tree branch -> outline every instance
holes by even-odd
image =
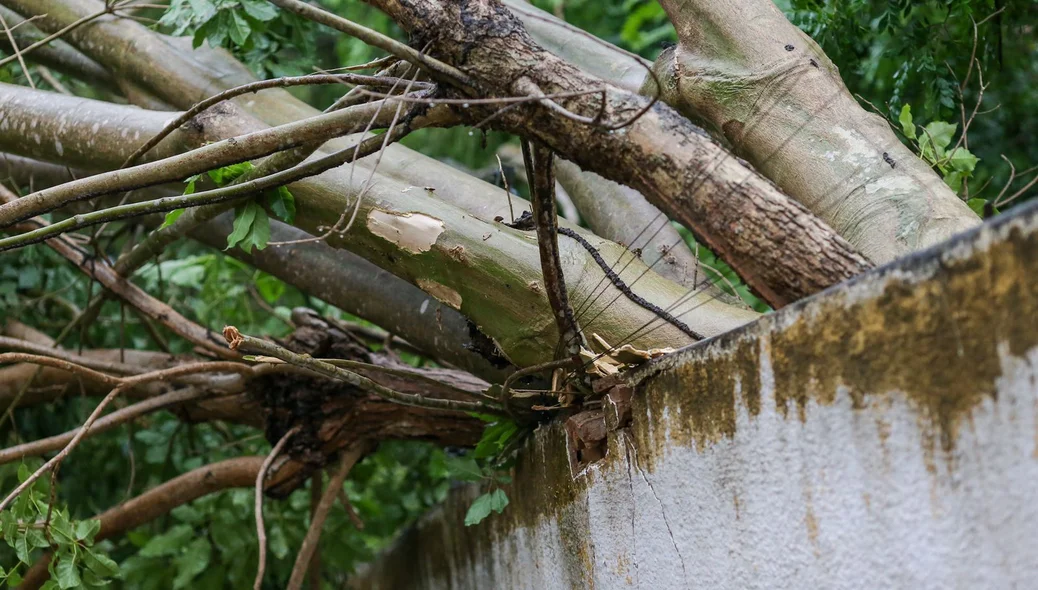
[[[189,176],[226,165],[253,159],[306,144],[352,133],[371,120],[379,111],[379,103],[370,103],[317,116],[301,121],[267,129],[204,146],[186,153],[126,169],[122,169],[92,176],[31,194],[0,207],[0,228],[47,212],[72,202],[118,192],[147,187],[183,179]],[[388,126],[388,121],[376,121],[378,127]],[[411,122],[419,126],[431,119]],[[165,128],[155,136],[165,133]]]
[[[255,489],[254,508],[258,540],[258,566],[254,584],[254,590],[260,590],[262,584],[266,566],[266,536],[263,518],[263,493],[264,480],[269,469],[290,439],[300,430],[300,426],[295,426],[283,435],[274,446],[264,461],[256,476]]]
[[[369,452],[371,445],[368,441],[361,441],[344,451],[337,470],[331,477],[327,486],[311,518],[311,523],[300,548],[287,585],[288,590],[299,590],[302,585],[312,558],[318,547],[324,523],[342,488],[344,482],[352,468],[360,458]]]
[[[97,420],[90,431],[90,435],[97,435],[122,425],[144,415],[157,411],[210,396],[210,392],[203,389],[188,387],[147,399],[116,411]],[[69,444],[83,428],[78,428],[68,432],[0,450],[0,465],[23,459],[27,457],[42,455],[59,450]]]
[[[601,122],[599,126],[578,123],[556,109],[540,107],[521,108],[497,116],[494,126],[543,142],[563,156],[606,177],[635,188],[657,206],[690,229],[725,260],[773,306],[780,307],[856,275],[872,265],[826,225],[708,139],[702,131],[668,107],[658,103],[617,134],[599,127],[614,127],[645,110],[651,101],[594,78],[537,46],[514,16],[490,0],[457,4],[418,0],[371,0],[410,33],[428,41],[447,62],[459,64],[478,83],[479,97],[525,95],[530,87],[549,95],[600,87],[606,96],[605,105],[597,94],[566,99],[565,110]],[[468,110],[472,121],[495,115],[495,110],[481,107]]]
[[[440,410],[471,412],[502,413],[496,406],[484,403],[432,398],[414,394],[407,394],[392,390],[356,373],[335,366],[327,362],[294,353],[273,343],[242,334],[232,326],[224,327],[224,335],[231,349],[243,351],[277,358],[287,363],[307,369],[325,377],[345,382],[355,387],[375,394],[389,401],[401,404]]]

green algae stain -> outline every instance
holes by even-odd
[[[881,411],[876,402],[891,395],[903,395],[918,412],[925,451],[952,450],[959,428],[979,402],[994,395],[996,381],[1002,374],[1000,351],[1019,356],[1038,345],[1038,245],[1038,231],[1024,232],[1014,227],[1009,236],[965,257],[946,254],[935,262],[906,263],[904,271],[886,273],[764,320],[676,357],[644,382],[636,399],[634,434],[650,468],[669,446],[686,445],[701,449],[735,434],[738,413],[759,414],[761,407],[761,378],[764,354],[770,362],[776,408],[786,419],[807,420],[810,404],[831,405],[839,395],[849,395],[854,411]]]

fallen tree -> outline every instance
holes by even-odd
[[[440,447],[480,447],[477,480],[493,482],[532,424],[575,414],[630,398],[615,375],[633,365],[753,321],[758,315],[718,284],[671,220],[680,223],[772,308],[783,307],[976,224],[980,219],[882,121],[859,107],[822,51],[766,0],[663,2],[681,41],[651,65],[519,1],[369,0],[407,35],[406,43],[299,0],[240,3],[253,26],[292,14],[374,46],[387,57],[365,66],[375,73],[332,72],[260,82],[230,53],[159,34],[134,18],[152,6],[94,0],[0,0],[15,58],[53,68],[95,90],[89,97],[0,84],[0,146],[15,190],[0,206],[0,252],[48,248],[98,287],[53,339],[10,321],[0,347],[9,366],[0,369],[0,399],[9,414],[67,400],[70,390],[105,400],[76,428],[12,446],[0,454],[5,463],[56,453],[4,500],[4,509],[35,493],[34,480],[59,484],[58,467],[78,444],[167,408],[179,422],[260,430],[274,448],[264,461],[253,452],[196,467],[100,513],[96,539],[112,538],[211,492],[247,485],[278,499],[310,484],[315,522],[287,579],[298,588],[307,570],[320,572],[313,550],[328,508],[354,464],[386,440],[427,440]],[[349,322],[300,307],[290,315],[258,295],[268,319],[291,327],[276,340],[246,328],[205,325],[146,286],[165,261],[175,263],[185,238],[217,249],[307,295],[378,327]],[[450,126],[507,133],[522,140],[531,201],[400,144],[407,137]],[[89,346],[89,332],[104,316],[107,300],[137,316],[148,336],[126,350]],[[23,587],[36,587],[71,566],[70,546],[41,538]],[[284,89],[313,83],[347,88],[324,113]],[[555,174],[588,227],[554,217]],[[259,588],[267,560],[262,500],[257,503]],[[50,34],[62,42],[23,47]],[[330,492],[322,492],[325,469],[332,471]],[[105,405],[129,403],[102,417]]]

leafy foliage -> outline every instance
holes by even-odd
[[[956,133],[957,125],[941,121],[932,121],[924,127],[914,124],[910,105],[904,105],[898,118],[902,130],[908,141],[917,142],[919,156],[942,174],[943,178],[952,190],[959,192],[965,180],[971,177],[979,159],[959,142],[950,150],[948,149]]]
[[[97,588],[107,585],[119,572],[119,566],[101,549],[93,544],[100,527],[98,520],[73,520],[65,507],[49,507],[49,480],[45,477],[35,482],[14,501],[10,509],[0,513],[0,537],[13,553],[13,559],[5,559],[8,568],[0,567],[0,580],[5,581],[9,588],[20,584],[24,570],[32,566],[45,550],[54,554],[48,569],[52,577],[43,587],[48,589]],[[17,481],[22,484],[38,465],[31,467],[24,463],[17,467]],[[10,479],[8,472],[0,481],[5,484]]]
[[[481,438],[473,452],[462,456],[448,456],[446,462],[448,473],[458,480],[487,485],[491,488],[475,499],[467,512],[464,523],[466,527],[480,523],[493,512],[502,513],[509,501],[506,493],[499,485],[511,483],[511,477],[506,473],[514,463],[515,443],[520,440],[524,433],[514,421],[496,416],[473,415],[488,422]]]
[[[257,201],[251,200],[236,208],[232,233],[228,237],[228,249],[238,246],[248,254],[254,246],[259,250],[265,249],[270,238],[270,224],[267,212]],[[291,222],[295,215],[295,205],[294,198],[286,186],[264,191],[262,198],[268,208],[282,221]],[[218,187],[227,186],[255,168],[250,162],[243,162],[208,171],[206,175]],[[160,229],[170,226],[183,214],[184,209],[178,209],[167,214]],[[190,176],[186,181],[185,195],[193,194],[196,190],[196,185],[203,175]]]
[[[289,13],[284,12],[265,0],[173,0],[157,24],[160,28],[176,36],[190,34],[196,48],[206,43],[210,46],[230,49],[241,61],[254,69],[254,73],[261,77],[295,75],[305,72],[309,59],[315,49],[312,23]]]

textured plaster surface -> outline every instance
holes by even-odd
[[[765,318],[755,324],[685,350],[639,370],[631,427],[610,433],[607,457],[574,477],[569,470],[562,427],[542,426],[521,455],[507,510],[475,527],[462,527],[465,510],[479,490],[459,487],[442,507],[428,514],[380,560],[352,582],[359,588],[763,588],[1038,588],[1038,205]]]

